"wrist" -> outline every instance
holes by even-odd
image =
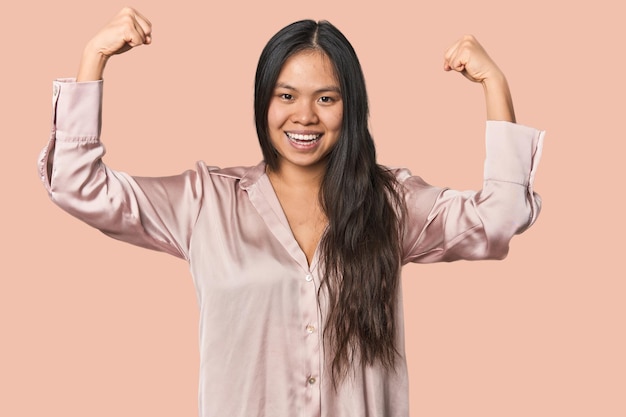
[[[508,83],[504,74],[504,73],[499,70],[498,70],[486,75],[481,82],[485,90],[494,91],[500,90],[500,91],[504,90],[508,90]]]

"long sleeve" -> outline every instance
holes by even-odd
[[[403,245],[403,263],[414,262],[422,263],[443,261],[487,259],[502,259],[507,255],[510,241],[514,235],[523,232],[535,222],[541,208],[541,198],[533,191],[533,182],[543,146],[544,132],[528,127],[507,122],[489,121],[486,128],[486,156],[482,191],[458,191],[430,186],[419,177],[413,176],[406,170],[399,171],[397,175],[404,188],[407,212]]]
[[[187,259],[193,225],[198,214],[202,196],[202,178],[200,165],[197,171],[189,171],[177,176],[158,178],[134,178],[127,174],[110,169],[101,161],[106,151],[100,140],[102,91],[103,81],[76,83],[69,79],[61,79],[53,83],[53,116],[50,140],[41,153],[39,160],[39,171],[40,177],[53,202],[69,213],[112,237],[140,246],[169,253]]]

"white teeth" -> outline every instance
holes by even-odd
[[[286,134],[290,139],[304,141],[312,141],[317,139],[322,135],[318,134],[296,134],[287,132]]]

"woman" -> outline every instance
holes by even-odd
[[[368,130],[368,104],[363,76],[356,54],[345,37],[328,22],[301,21],[285,27],[270,40],[260,56],[255,85],[255,119],[264,161],[255,167],[209,168],[200,161],[195,169],[176,176],[161,178],[137,178],[109,169],[102,161],[104,150],[99,138],[103,70],[110,57],[151,41],[151,23],[138,12],[127,7],[86,45],[76,82],[62,79],[54,83],[55,122],[50,140],[40,159],[40,175],[53,201],[72,214],[113,237],[185,258],[190,264],[201,311],[200,342],[200,416],[408,416],[408,387],[399,278],[401,265],[408,262],[428,262],[505,257],[511,237],[533,224],[541,204],[531,187],[544,133],[516,124],[506,78],[473,37],[464,37],[445,53],[444,69],[459,71],[469,79],[484,85],[487,109],[487,157],[484,189],[478,193],[458,192],[430,186],[404,169],[390,170],[376,163],[374,144]]]

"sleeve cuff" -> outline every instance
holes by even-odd
[[[76,83],[73,78],[63,78],[53,81],[53,119],[56,132],[56,139],[63,141],[94,141],[99,137],[101,128],[101,111],[103,84],[102,80]]]
[[[484,177],[486,181],[492,180],[516,183],[526,186],[532,185],[537,167],[542,153],[545,132],[526,126],[504,121],[488,121],[486,128],[486,157],[484,171]]]

